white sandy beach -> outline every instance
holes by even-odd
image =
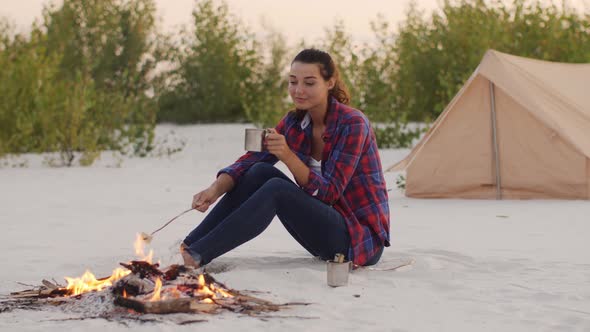
[[[325,331],[590,331],[590,201],[552,201],[422,200],[405,198],[395,185],[396,173],[386,173],[390,196],[392,246],[386,249],[378,269],[412,257],[414,265],[395,271],[355,270],[347,287],[333,288],[326,286],[326,263],[311,258],[290,236],[277,219],[260,237],[210,263],[215,277],[233,289],[263,291],[257,296],[276,302],[312,302],[310,306],[294,307],[273,314],[281,317],[264,320],[226,312],[219,315],[192,315],[209,321],[185,326],[176,325],[172,320],[159,323],[119,323],[102,320],[60,321],[54,320],[82,316],[58,308],[42,311],[17,310],[0,314],[0,331],[102,331],[109,330],[176,331],[240,331],[244,330]],[[63,276],[79,276],[88,268],[98,276],[106,276],[122,262],[134,259],[133,244],[136,232],[151,231],[190,206],[193,194],[211,183],[218,169],[231,163],[242,153],[244,125],[206,125],[184,126],[160,125],[159,135],[173,130],[188,143],[182,152],[159,158],[125,158],[121,165],[108,154],[92,167],[52,168],[41,165],[39,156],[28,156],[29,168],[0,168],[0,218],[2,227],[0,246],[0,294],[26,289],[19,282],[37,285],[44,279],[63,280]],[[156,258],[164,266],[181,261],[176,248],[186,234],[202,220],[205,215],[193,211],[179,219],[156,235],[152,243]],[[387,166],[404,157],[408,150],[381,150],[382,163]]]

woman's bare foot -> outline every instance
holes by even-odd
[[[192,257],[192,255],[188,252],[188,248],[183,242],[180,247],[180,252],[182,257],[184,261],[184,265],[196,268],[200,268],[200,262],[199,262]]]

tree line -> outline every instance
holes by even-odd
[[[155,0],[64,0],[62,5],[47,5],[28,33],[16,33],[7,20],[0,20],[0,155],[34,152],[58,152],[64,165],[70,165],[75,161],[88,166],[105,150],[143,156],[154,148],[154,127],[159,122],[181,123],[251,122],[259,126],[272,126],[292,108],[286,91],[289,62],[302,47],[316,47],[330,52],[337,62],[352,94],[351,105],[364,111],[373,122],[380,147],[408,147],[425,129],[413,123],[429,123],[439,115],[476,67],[487,49],[493,48],[503,52],[545,60],[568,62],[590,62],[590,14],[578,12],[561,3],[545,5],[537,1],[514,0],[510,3],[500,0],[445,0],[438,11],[426,13],[413,2],[409,4],[404,20],[395,27],[381,16],[371,22],[373,41],[361,44],[355,43],[342,21],[326,29],[322,40],[289,46],[280,31],[269,29],[264,37],[258,37],[236,17],[222,0],[196,0],[193,8],[191,24],[169,35],[158,30]]]

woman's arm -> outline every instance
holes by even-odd
[[[293,175],[296,181],[301,186],[308,184],[310,171],[309,167],[304,163],[299,158],[289,147],[284,136],[278,133],[273,129],[269,129],[270,133],[265,137],[265,145],[268,151],[269,152],[274,155],[287,166]]]
[[[212,187],[217,194],[218,198],[219,197],[228,192],[232,190],[234,186],[234,182],[232,178],[232,177],[225,173],[221,173],[217,178],[211,185],[210,187]]]
[[[309,180],[310,169],[306,164],[302,162],[296,154],[292,152],[282,161],[289,169],[293,175],[297,183],[301,186],[303,186],[307,184]]]
[[[197,211],[205,212],[211,204],[213,204],[219,197],[228,192],[232,189],[234,185],[234,181],[231,176],[225,173],[221,173],[213,183],[206,189],[198,193],[193,196],[192,208],[199,210]]]

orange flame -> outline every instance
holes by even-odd
[[[111,276],[105,279],[98,280],[93,273],[87,270],[82,276],[77,278],[65,277],[68,284],[66,287],[69,295],[77,295],[92,291],[99,291],[105,288],[113,285],[113,283],[131,273],[131,271],[121,268],[116,268],[113,272]],[[152,264],[153,256],[153,250],[149,251],[148,255],[145,255],[144,250],[144,243],[140,234],[137,234],[134,245],[135,253],[139,256],[140,260],[146,261]]]
[[[216,292],[220,293],[224,298],[233,297],[233,295],[226,291],[222,289],[216,289]]]
[[[199,285],[197,293],[204,294],[208,296],[214,296],[215,294],[205,283],[204,277],[203,274],[200,274],[198,278],[198,285]]]
[[[152,264],[153,254],[153,250],[150,249],[148,255],[145,255],[144,250],[144,242],[141,235],[140,233],[136,234],[136,239],[134,243],[135,253],[139,258],[140,256],[140,260],[146,261],[151,264]]]
[[[196,295],[203,295],[203,294],[213,298],[217,298],[219,294],[220,295],[225,298],[229,297],[233,297],[233,295],[226,291],[220,288],[216,288],[214,284],[206,285],[204,275],[200,274],[198,278],[198,286],[199,284],[198,290],[194,291]]]
[[[170,292],[171,297],[176,299],[181,297],[181,292],[176,288],[172,288],[172,290]]]
[[[148,301],[159,301],[161,297],[160,296],[162,287],[162,283],[160,278],[157,278],[156,282],[155,283],[155,287],[154,289],[152,298]]]
[[[73,295],[77,295],[88,292],[93,291],[99,291],[107,287],[111,286],[114,282],[131,273],[132,272],[121,268],[116,268],[113,272],[111,276],[105,279],[97,280],[95,276],[90,271],[86,270],[82,277],[76,278],[65,277],[68,284],[65,289],[69,290],[68,294]]]

